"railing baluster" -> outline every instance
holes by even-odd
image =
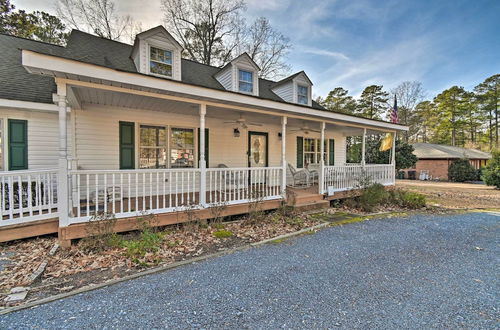
[[[81,184],[81,176],[78,174],[76,174],[77,188],[77,198],[76,202],[77,212],[77,217],[80,218],[81,216],[81,211],[80,202],[81,196],[80,198]]]
[[[22,218],[23,218],[23,204],[22,187],[22,183],[21,176],[18,176],[18,197],[19,213],[19,217]]]
[[[107,182],[107,175],[108,174],[104,173],[104,192],[103,196],[104,210],[104,214],[107,214],[107,208],[108,200],[107,191],[108,187]]]
[[[28,200],[27,199],[28,206],[27,204],[28,208],[29,216],[33,216],[33,212],[32,193],[32,183],[31,176],[32,175],[28,174],[27,179],[27,186]]]

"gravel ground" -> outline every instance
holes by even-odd
[[[486,213],[473,213],[460,215],[436,216],[423,215],[410,217],[375,220],[324,229],[315,234],[289,240],[279,244],[271,244],[126,282],[15,313],[0,316],[0,328],[220,328],[433,328],[498,328],[500,317],[498,270],[500,265],[498,233],[500,214]]]

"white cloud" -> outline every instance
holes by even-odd
[[[315,55],[324,56],[334,58],[340,60],[348,61],[349,57],[344,54],[340,52],[330,51],[325,49],[321,49],[310,47],[301,47],[300,50],[302,52]]]

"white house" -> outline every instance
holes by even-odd
[[[182,47],[162,26],[137,34],[134,46],[73,30],[66,46],[62,47],[0,34],[0,191],[1,229],[16,228],[55,219],[60,232],[70,232],[72,227],[87,221],[97,212],[113,213],[118,219],[127,219],[145,213],[167,214],[176,213],[188,207],[202,210],[221,203],[231,206],[245,204],[257,196],[262,202],[282,200],[286,186],[307,186],[320,200],[337,192],[352,189],[362,172],[369,173],[375,181],[389,185],[394,183],[394,164],[376,165],[365,164],[363,156],[361,164],[346,164],[346,137],[406,130],[405,126],[328,111],[312,100],[313,83],[303,70],[278,82],[259,78],[259,68],[246,53],[242,54],[222,68],[205,65],[182,58]],[[54,231],[53,223],[51,229],[30,230],[31,235]]]

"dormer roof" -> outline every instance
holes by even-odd
[[[231,65],[238,62],[239,61],[245,59],[253,66],[256,71],[260,71],[260,67],[258,66],[248,54],[247,52],[244,52],[229,62],[224,66],[222,67],[220,71],[222,71],[224,70]]]
[[[313,83],[312,82],[305,72],[302,70],[283,79],[277,82],[273,85],[273,88],[289,82],[300,76],[304,77],[309,83],[312,87]]]
[[[183,50],[183,46],[162,26],[160,25],[158,26],[142,32],[136,35],[134,42],[135,47],[139,39],[146,39],[154,35],[158,34],[162,34],[181,50]]]

